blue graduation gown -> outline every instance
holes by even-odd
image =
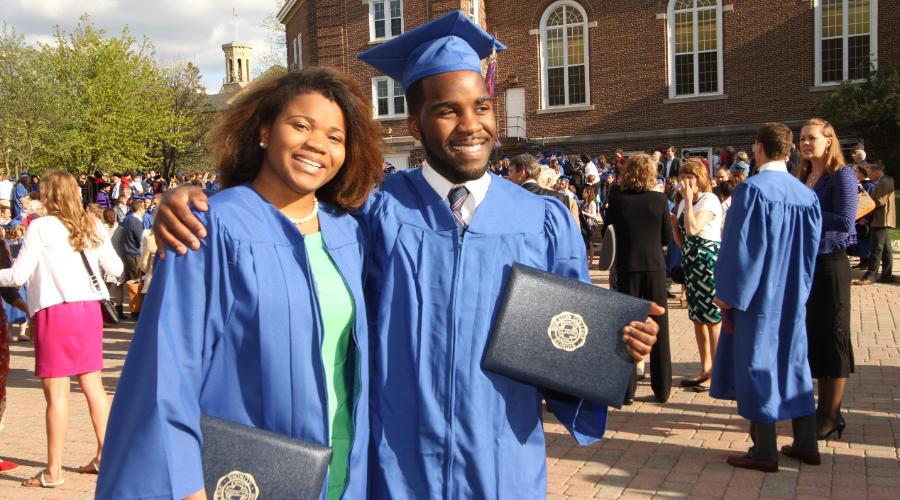
[[[566,208],[558,200],[536,196],[493,174],[490,187],[465,234],[461,235],[447,203],[439,198],[423,176],[420,168],[386,177],[383,189],[373,195],[360,218],[368,223],[367,238],[370,243],[366,289],[372,349],[371,425],[373,434],[369,497],[380,499],[494,498],[543,499],[546,494],[546,456],[539,389],[483,370],[481,364],[505,280],[514,261],[587,282],[588,274],[583,240]],[[550,407],[582,445],[603,437],[607,407],[577,400],[568,402],[551,400]]]
[[[786,172],[764,171],[744,182],[735,189],[726,222],[715,275],[718,296],[732,306],[733,334],[721,334],[717,350],[710,393],[713,398],[736,399],[739,414],[752,421],[768,423],[808,415],[815,411],[813,388],[807,357],[807,340],[805,323],[806,303],[810,290],[821,231],[822,218],[818,200],[813,192]]]
[[[320,444],[329,444],[329,428],[325,380],[321,354],[321,316],[302,236],[285,217],[247,185],[227,189],[210,198],[210,211],[197,214],[209,232],[200,250],[179,257],[173,254],[155,264],[153,282],[146,298],[112,406],[97,493],[97,498],[181,498],[202,488],[200,414],[206,414]],[[349,476],[344,498],[357,499],[366,495],[369,432],[367,323],[364,307],[357,307],[349,365],[355,372],[352,381],[354,435],[349,462]],[[319,218],[325,246],[345,280],[356,304],[364,304],[362,293],[363,255],[362,232],[356,220],[322,203]]]

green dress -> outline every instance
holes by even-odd
[[[698,323],[718,323],[722,321],[722,312],[714,303],[716,293],[714,276],[720,242],[710,240],[697,236],[687,236],[684,225],[684,213],[678,219],[679,229],[684,237],[682,270],[684,270],[689,320]]]
[[[327,498],[331,500],[340,498],[345,488],[353,429],[352,424],[351,395],[347,378],[347,364],[352,328],[355,316],[355,306],[350,292],[343,278],[325,248],[321,233],[305,235],[304,241],[317,290],[324,332],[321,349],[327,387],[330,430],[330,443],[333,453],[328,473]]]

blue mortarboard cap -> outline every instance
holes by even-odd
[[[481,60],[490,55],[494,47],[499,52],[507,48],[463,14],[456,10],[383,43],[358,55],[358,58],[366,62],[394,80],[401,81],[405,90],[422,78],[453,71],[469,70],[481,73]]]

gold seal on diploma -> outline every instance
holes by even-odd
[[[259,496],[259,489],[253,475],[239,471],[233,471],[218,480],[214,496],[214,500],[257,500]]]
[[[571,352],[578,349],[584,345],[588,331],[588,328],[581,315],[569,312],[563,312],[553,317],[547,330],[551,341],[555,348]]]

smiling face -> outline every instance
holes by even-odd
[[[296,96],[290,100],[271,125],[264,125],[260,130],[260,136],[266,150],[262,165],[257,177],[267,189],[279,191],[268,195],[286,199],[312,194],[336,175],[344,163],[345,155],[346,128],[343,113],[337,104],[318,93],[305,93]]]
[[[422,80],[422,105],[418,115],[409,117],[408,122],[412,135],[422,143],[431,166],[444,177],[454,183],[460,183],[481,178],[488,168],[488,159],[494,143],[496,124],[493,108],[481,75],[472,71],[456,71],[431,76]]]
[[[802,158],[806,160],[821,159],[825,157],[828,150],[832,143],[832,139],[827,137],[823,133],[823,127],[818,125],[809,125],[802,129],[800,137],[800,151]]]

